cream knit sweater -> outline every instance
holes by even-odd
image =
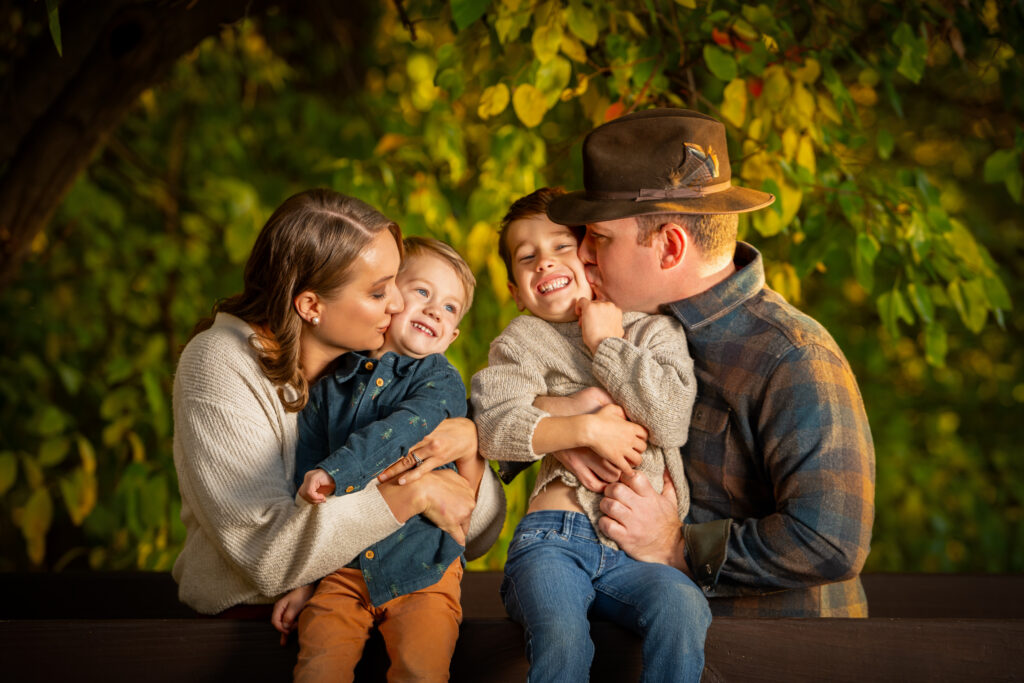
[[[318,579],[347,564],[365,547],[381,540],[401,527],[375,485],[353,494],[337,496],[318,506],[295,501],[293,481],[298,414],[286,412],[272,383],[263,374],[247,341],[253,330],[241,319],[221,312],[212,327],[193,338],[182,353],[174,381],[174,457],[182,499],[181,517],[187,531],[186,543],[173,568],[181,600],[202,613],[215,613],[237,604],[270,602],[286,591]],[[481,555],[494,542],[504,521],[504,495],[496,476],[488,469],[481,484],[470,528],[467,557]]]
[[[550,323],[528,314],[514,318],[491,344],[488,367],[473,375],[471,394],[482,456],[494,460],[527,462],[544,458],[530,500],[557,477],[576,490],[576,496],[602,542],[612,548],[618,547],[597,529],[601,496],[583,487],[577,478],[550,455],[534,453],[531,445],[536,424],[549,414],[531,405],[537,396],[565,396],[592,386],[604,387],[631,420],[649,429],[648,448],[639,467],[659,493],[663,490],[663,474],[666,468],[677,492],[679,520],[683,520],[689,509],[689,490],[678,448],[686,442],[696,389],[693,366],[681,325],[670,316],[624,313],[625,338],[606,338],[592,355],[584,343],[578,322]]]

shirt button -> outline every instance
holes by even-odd
[[[368,559],[373,559],[375,555],[375,554],[372,550],[368,550],[367,552],[366,550],[365,557]]]
[[[710,564],[706,564],[704,567],[704,571],[709,577],[712,573],[712,569]]]
[[[346,494],[347,493],[351,493],[354,489],[354,486],[350,485],[345,489]]]
[[[364,367],[368,370],[372,370],[373,368],[374,367],[372,362],[368,361],[369,362],[366,362]]]
[[[376,382],[376,386],[381,387],[383,386],[384,382],[385,381],[381,378],[377,378],[375,384]]]

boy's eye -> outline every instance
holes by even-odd
[[[534,255],[534,254],[530,253],[529,254],[525,254],[523,255],[519,258],[519,262],[526,262],[533,259]]]
[[[557,245],[557,250],[563,250],[569,248],[575,248],[575,245],[566,243],[562,244]]]
[[[419,294],[424,297],[428,297],[428,291],[424,288],[420,287],[415,289],[415,292]]]
[[[455,314],[457,310],[455,306],[451,304],[447,304],[445,307],[445,310],[450,313]]]

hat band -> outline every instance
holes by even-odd
[[[681,187],[657,189],[645,188],[635,191],[586,191],[586,198],[593,200],[633,200],[638,202],[643,201],[671,199],[687,199],[700,198],[712,194],[728,190],[732,187],[731,182],[727,180],[716,184],[692,187]]]

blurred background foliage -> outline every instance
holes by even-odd
[[[399,222],[407,234],[428,234],[451,242],[469,259],[482,285],[450,356],[466,377],[485,364],[489,341],[515,315],[497,254],[495,226],[512,200],[547,183],[579,188],[581,138],[592,127],[630,111],[657,105],[696,108],[726,121],[735,180],[777,194],[775,207],[743,218],[740,232],[766,255],[768,283],[829,328],[855,368],[871,421],[877,452],[877,513],[869,571],[1024,571],[1024,458],[1022,312],[1022,193],[1024,16],[1019,2],[939,0],[738,3],[726,0],[452,0],[367,3],[359,20],[283,6],[225,27],[178,62],[168,80],[145,92],[68,194],[13,281],[0,292],[0,317],[7,321],[0,346],[0,570],[84,568],[168,570],[184,540],[171,449],[170,393],[176,358],[192,327],[217,300],[240,289],[242,264],[263,221],[286,196],[314,185],[359,196]],[[8,50],[23,36],[54,30],[42,3],[7,11],[0,41]],[[509,516],[501,542],[473,568],[500,568],[511,529],[524,512],[531,476],[508,488]]]

